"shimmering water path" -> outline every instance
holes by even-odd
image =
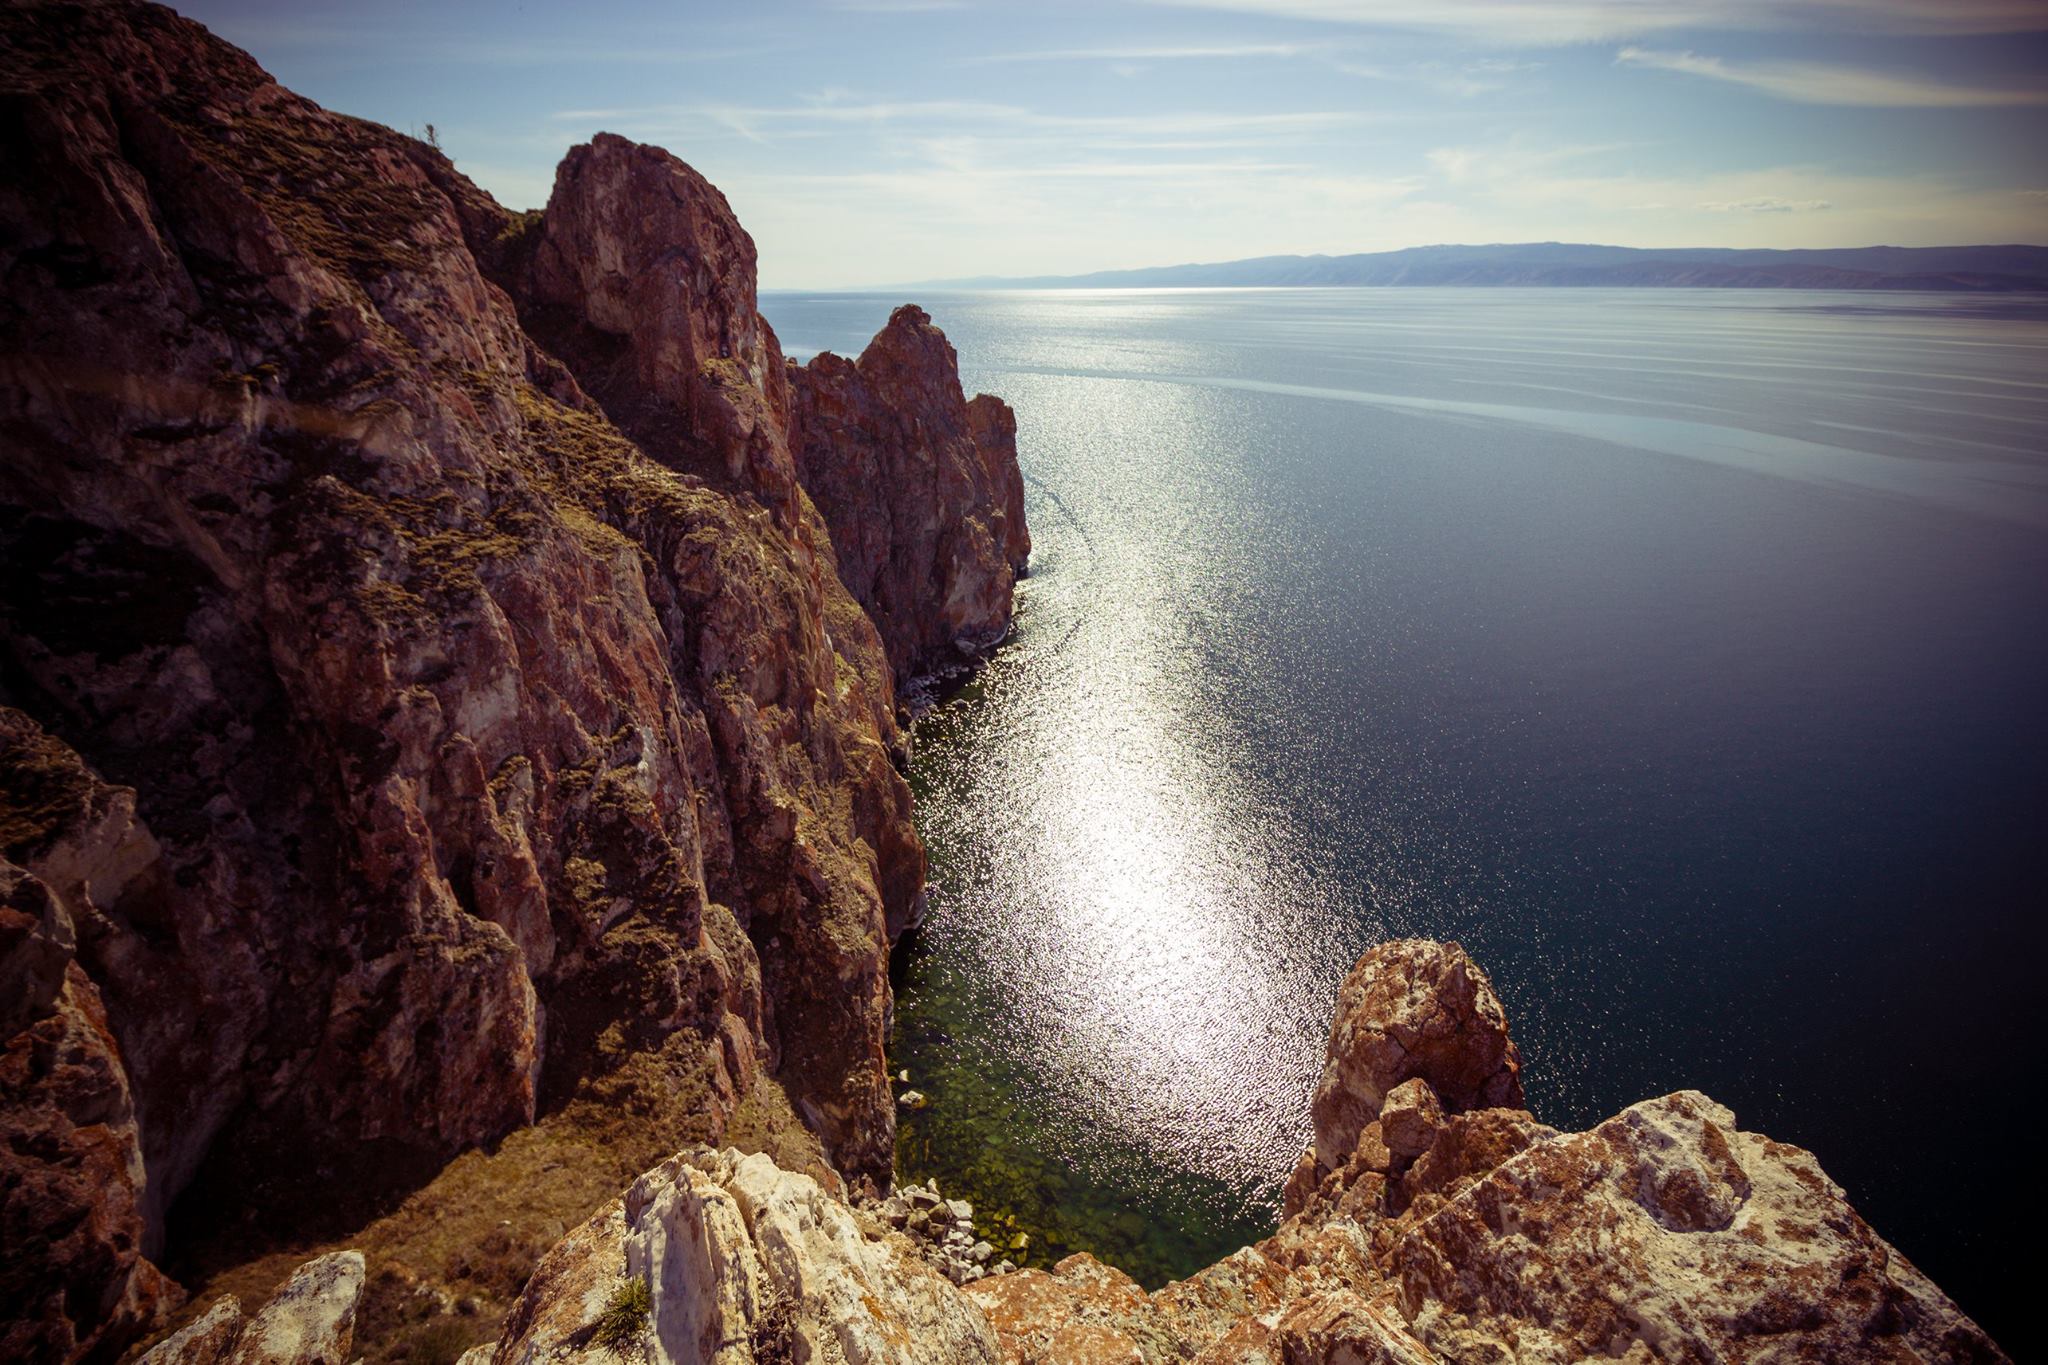
[[[1396,933],[1459,938],[1493,974],[1525,1052],[1532,1108],[1550,1123],[1580,1127],[1649,1094],[1705,1088],[1750,1126],[1812,1148],[1874,1223],[2018,1349],[2024,1294],[2004,1230],[2030,1223],[2042,1201],[2007,1161],[2038,1083],[2029,1051],[2048,859],[2048,302],[1759,292],[1344,290],[949,295],[921,299],[958,345],[969,384],[1017,407],[1036,550],[1015,641],[972,687],[919,723],[913,776],[937,882],[931,920],[900,954],[896,1058],[934,1103],[902,1125],[901,1167],[1017,1219],[1039,1257],[1085,1247],[1157,1284],[1263,1234],[1299,1145],[1335,983],[1362,947]],[[770,295],[763,303],[791,352],[860,349],[896,297]]]

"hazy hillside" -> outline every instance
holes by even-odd
[[[1629,286],[2007,291],[2048,290],[2048,247],[2017,245],[1916,248],[1884,247],[1778,250],[1711,248],[1644,249],[1554,242],[1471,246],[1448,245],[1346,255],[1279,255],[1224,262],[1103,271],[1074,276],[988,277],[925,282],[927,287],[1011,287],[1015,288],[1285,286]]]

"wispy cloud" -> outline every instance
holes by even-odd
[[[1441,61],[1416,62],[1398,66],[1341,61],[1330,62],[1331,67],[1344,74],[1377,81],[1411,82],[1443,94],[1464,98],[1493,92],[1505,88],[1511,76],[1542,69],[1545,63],[1497,58],[1484,58],[1455,64]]]
[[[558,123],[605,126],[646,135],[712,124],[760,141],[815,134],[819,127],[904,127],[924,125],[1082,134],[1110,139],[1263,138],[1301,138],[1370,122],[1395,120],[1400,115],[1348,110],[1321,110],[1239,113],[1197,111],[1092,115],[1050,113],[1002,103],[946,100],[874,100],[850,98],[838,94],[785,105],[680,104],[561,110],[548,116]]]
[[[971,64],[1000,64],[1030,62],[1092,61],[1147,62],[1194,60],[1219,60],[1297,57],[1322,50],[1325,45],[1302,43],[1240,43],[1209,45],[1141,45],[1025,51],[991,54],[970,59]]]
[[[1620,65],[1678,72],[1756,89],[1780,99],[1813,104],[1876,107],[1974,107],[2048,104],[2048,89],[2002,89],[1970,84],[1955,84],[1924,77],[1829,64],[1791,61],[1737,64],[1689,51],[1661,51],[1631,46],[1621,49],[1614,60]]]
[[[1792,200],[1765,196],[1732,201],[1712,201],[1699,203],[1697,207],[1703,211],[1719,213],[1781,213],[1823,211],[1833,207],[1830,201],[1822,199]]]
[[[968,7],[964,0],[826,0],[827,8],[858,13],[919,13],[963,9]]]
[[[1518,183],[1577,161],[1629,147],[1627,143],[1558,144],[1539,146],[1520,138],[1499,145],[1483,147],[1449,146],[1427,150],[1425,158],[1443,179],[1456,183],[1476,183],[1491,184]]]
[[[2048,7],[2035,0],[1150,0],[1156,4],[1372,27],[1447,32],[1502,45],[1613,40],[1681,30],[1806,30],[1945,35],[2048,31]]]

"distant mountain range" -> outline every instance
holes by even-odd
[[[1643,249],[1553,242],[1549,243],[1429,246],[1351,255],[1277,255],[1224,262],[1103,271],[1073,276],[989,277],[922,282],[925,288],[1010,288],[1436,286],[1687,287],[1992,291],[2048,290],[2048,246],[2011,245],[1912,248],[1882,247],[1787,250],[1708,248]]]

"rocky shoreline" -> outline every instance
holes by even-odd
[[[905,682],[956,667],[1004,635],[1030,548],[1010,409],[961,391],[954,351],[922,309],[899,307],[860,356],[789,363],[757,306],[754,245],[718,191],[670,153],[606,134],[568,152],[545,210],[509,212],[428,145],[307,102],[197,25],[138,0],[0,3],[0,689],[0,1356],[27,1361],[273,1362],[424,1361],[1004,1362],[1685,1359],[2003,1359],[1993,1343],[1859,1218],[1809,1154],[1746,1132],[1704,1095],[1648,1099],[1585,1134],[1558,1134],[1522,1109],[1519,1055],[1486,977],[1456,946],[1406,940],[1372,950],[1343,984],[1305,1152],[1274,1235],[1154,1294],[1087,1254],[1016,1270],[1026,1245],[931,1186],[893,1187],[897,1097],[885,1064],[889,949],[920,910],[926,870],[903,773]]]
[[[995,1248],[970,1239],[972,1210],[925,1187],[851,1201],[761,1155],[692,1147],[658,1166],[543,1257],[497,1343],[475,1347],[463,1365],[530,1365],[627,1359],[731,1365],[789,1361],[1255,1365],[1354,1362],[1653,1360],[2004,1361],[1998,1346],[1861,1219],[1808,1153],[1738,1129],[1728,1111],[1693,1091],[1640,1102],[1583,1134],[1557,1133],[1520,1108],[1520,1060],[1492,985],[1457,945],[1404,939],[1362,956],[1341,990],[1313,1115],[1315,1137],[1287,1191],[1288,1215],[1271,1237],[1153,1294],[1084,1253],[1046,1270],[983,1270]],[[143,1358],[147,1365],[208,1365],[236,1358],[214,1328],[195,1326]],[[240,1321],[232,1303],[201,1320]]]

